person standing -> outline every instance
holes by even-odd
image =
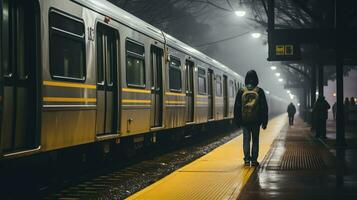
[[[351,107],[356,106],[355,98],[354,97],[350,97],[350,105]]]
[[[322,137],[322,138],[326,139],[326,121],[328,118],[328,111],[330,108],[330,106],[327,101],[326,101],[324,96],[319,96],[317,100],[314,105],[313,110],[315,117],[315,124],[316,138]]]
[[[296,112],[296,108],[292,102],[288,105],[287,110],[287,111],[289,119],[289,126],[295,125],[294,124],[294,116]]]
[[[259,152],[259,140],[260,126],[264,129],[266,129],[268,124],[268,107],[266,98],[264,90],[258,87],[259,81],[256,71],[252,70],[247,72],[245,79],[245,87],[240,89],[237,94],[235,102],[234,113],[234,118],[235,122],[238,127],[242,127],[243,131],[243,140],[244,162],[245,166],[258,166],[259,164],[257,160]],[[252,150],[250,147],[251,137],[252,139]]]
[[[344,114],[345,124],[348,124],[349,120],[350,103],[350,102],[348,98],[349,97],[346,97],[344,103]]]

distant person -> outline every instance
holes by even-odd
[[[326,139],[326,121],[328,118],[328,111],[330,108],[330,106],[327,101],[326,101],[324,96],[319,96],[313,107],[314,119],[316,135],[316,138],[320,138],[319,137]]]
[[[356,106],[355,98],[353,97],[351,97],[350,100],[350,105],[351,107]]]
[[[263,129],[267,129],[268,119],[268,107],[264,90],[258,87],[259,80],[256,71],[252,70],[247,72],[245,79],[245,87],[239,90],[237,94],[235,103],[234,112],[234,120],[238,127],[242,126],[243,132],[243,140],[244,160],[245,166],[258,166],[259,164],[257,160],[259,151],[259,139],[260,125]],[[250,147],[250,143],[252,137],[252,150]]]
[[[336,120],[337,107],[337,103],[335,102],[332,107],[333,117],[334,120]]]
[[[293,126],[294,122],[294,116],[296,112],[296,108],[292,102],[288,105],[287,110],[289,121],[289,125],[292,126]]]
[[[346,124],[348,124],[349,120],[348,121],[349,117],[350,106],[350,102],[348,98],[346,96],[344,103],[344,119]]]

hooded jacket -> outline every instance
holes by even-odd
[[[242,96],[244,91],[243,88],[240,88],[237,94],[235,102],[234,111],[234,120],[238,127],[243,126],[258,125],[262,125],[262,127],[266,127],[268,123],[268,107],[266,98],[264,90],[258,87],[259,81],[257,74],[254,70],[251,70],[247,72],[245,79],[245,87],[250,90],[254,89],[256,87],[258,88],[259,102],[259,117],[255,120],[257,121],[253,122],[247,123],[242,120]]]

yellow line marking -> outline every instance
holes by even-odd
[[[208,105],[208,102],[197,101],[196,103],[199,105]]]
[[[43,85],[47,86],[60,87],[78,88],[91,89],[96,89],[96,85],[85,84],[77,83],[68,83],[64,82],[50,81],[43,81]]]
[[[254,167],[245,167],[242,162],[243,158],[243,151],[240,150],[243,144],[243,136],[241,135],[210,152],[193,162],[177,170],[169,175],[127,198],[128,200],[149,199],[182,199],[183,195],[187,199],[237,199],[240,193],[255,169]],[[285,115],[281,115],[271,120],[267,129],[260,132],[260,144],[259,161],[261,161],[268,152],[275,138],[279,135],[287,120]]]
[[[150,90],[140,89],[125,88],[122,88],[123,93],[124,92],[133,93],[142,93],[149,94],[152,92]]]
[[[201,98],[207,98],[209,96],[201,95],[196,95],[196,97]]]
[[[186,102],[184,101],[165,101],[166,104],[186,104]]]
[[[165,94],[169,96],[182,96],[182,97],[186,96],[186,94],[178,93],[166,92]]]
[[[89,103],[93,103],[97,102],[97,99],[95,98],[75,98],[59,97],[43,97],[43,101],[46,102],[80,102]]]
[[[151,100],[143,100],[129,99],[124,99],[123,98],[122,103],[139,103],[150,104],[151,102]]]

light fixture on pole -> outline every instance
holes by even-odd
[[[261,37],[261,33],[255,32],[254,31],[251,35],[252,37],[256,39]]]
[[[242,10],[239,10],[235,11],[235,14],[239,17],[244,17],[246,15],[246,11]]]

